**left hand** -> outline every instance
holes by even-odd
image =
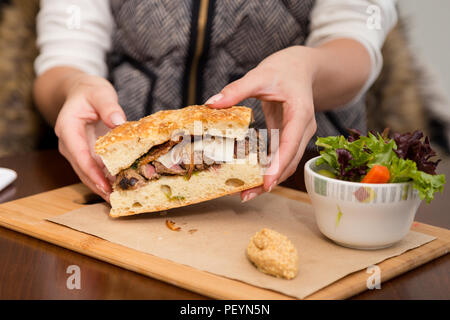
[[[317,69],[317,63],[315,59],[315,49],[301,46],[293,46],[277,52],[266,58],[255,68],[251,70],[242,78],[229,84],[218,94],[210,98],[205,104],[213,108],[224,108],[232,106],[248,98],[256,98],[262,101],[262,109],[264,113],[269,135],[271,129],[279,129],[280,142],[273,158],[279,161],[272,161],[264,176],[264,182],[263,186],[243,191],[241,197],[243,201],[249,201],[265,191],[270,192],[274,186],[286,179],[294,173],[302,157],[307,144],[313,136],[317,127],[315,119],[313,99],[313,87],[314,79]]]

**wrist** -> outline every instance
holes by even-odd
[[[294,57],[294,63],[297,62],[298,70],[301,74],[306,75],[312,80],[316,77],[317,72],[319,71],[321,60],[318,56],[321,52],[316,48],[309,47],[297,45],[298,46],[293,46],[288,49],[291,50]]]
[[[86,77],[90,77],[86,74],[78,70],[72,70],[69,72],[67,72],[61,80],[60,89],[62,93],[64,96],[64,100],[68,98],[76,89],[82,82]]]
[[[60,110],[68,97],[69,91],[75,81],[76,78],[85,73],[77,69],[70,67],[53,67],[37,77],[34,84],[33,91],[33,95],[38,109],[49,124],[53,126],[55,123]]]
[[[313,82],[313,93],[315,105],[318,110],[328,110],[343,106],[350,102],[360,90],[365,83],[370,73],[370,57],[365,47],[355,40],[349,39],[336,39],[325,43],[316,48],[314,58],[317,68]]]
[[[328,61],[332,58],[328,56],[328,52],[326,52],[320,48],[313,48],[307,47],[309,60],[308,63],[310,71],[310,76],[313,92],[315,87],[316,87],[323,77],[323,75],[327,73],[327,69]]]

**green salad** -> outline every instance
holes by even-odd
[[[436,168],[440,160],[431,160],[436,156],[436,152],[431,148],[429,140],[421,131],[402,134],[395,133],[390,137],[388,129],[381,133],[371,132],[365,137],[359,131],[350,129],[348,138],[341,136],[318,137],[316,144],[320,150],[321,157],[316,161],[316,165],[327,164],[330,170],[320,170],[319,173],[333,178],[349,181],[368,183],[395,183],[412,181],[414,188],[418,190],[421,199],[425,199],[429,203],[437,191],[442,192],[446,177],[442,174],[436,174]]]

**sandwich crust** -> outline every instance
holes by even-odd
[[[100,156],[111,175],[116,175],[124,169],[128,169],[136,160],[146,153],[153,147],[167,142],[179,134],[192,135],[202,135],[207,134],[232,138],[244,139],[248,132],[249,125],[252,120],[252,112],[251,108],[236,106],[224,109],[214,109],[204,106],[190,106],[182,109],[161,111],[136,121],[129,122],[117,127],[104,136],[99,138],[96,143],[95,151]],[[189,179],[178,175],[162,175],[156,180],[150,179],[136,189],[128,189],[115,188],[110,198],[112,208],[109,214],[113,217],[132,215],[145,212],[153,212],[192,204],[212,199],[262,185],[263,181],[262,173],[260,164],[240,163],[236,161],[232,163],[225,163],[195,172]],[[197,126],[197,122],[201,122],[201,128]]]
[[[213,109],[206,106],[196,105],[174,110],[166,110],[160,111],[136,121],[131,121],[115,128],[108,133],[97,140],[95,147],[95,151],[102,159],[109,172],[113,175],[117,174],[121,170],[127,168],[139,157],[145,153],[153,146],[170,140],[174,132],[183,131],[188,134],[194,134],[194,122],[201,121],[203,128],[203,133],[213,130],[226,136],[228,130],[246,130],[252,120],[252,111],[250,108],[239,106],[221,109]]]

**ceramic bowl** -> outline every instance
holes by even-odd
[[[359,249],[378,249],[388,247],[401,240],[409,231],[421,201],[417,191],[411,183],[371,184],[344,181],[327,177],[316,173],[321,169],[326,169],[327,165],[315,166],[316,161],[319,156],[308,161],[305,166],[305,184],[313,205],[317,224],[320,230],[326,237],[343,246]]]

